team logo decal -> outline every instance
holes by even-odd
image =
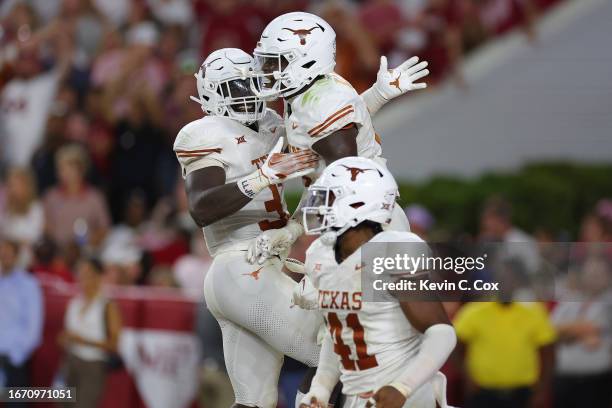
[[[375,171],[375,169],[363,169],[354,167],[350,167],[345,165],[341,165],[345,168],[351,173],[351,181],[356,181],[357,178],[359,174],[365,173],[367,171]]]
[[[402,91],[401,87],[400,89],[399,80],[400,76],[398,74],[398,77],[394,80],[390,82],[389,81],[389,85],[395,86],[398,90]]]
[[[260,268],[252,272],[248,273],[244,273],[241,275],[245,276],[249,276],[253,278],[255,279],[253,280],[257,280],[259,279],[259,275],[263,267]]]
[[[237,144],[247,143],[246,142],[245,135],[241,135],[243,136],[235,137],[235,138],[237,142]]]
[[[283,30],[285,30],[289,31],[295,35],[299,37],[301,46],[306,44],[306,37],[311,34],[314,29],[321,29],[321,31],[324,31],[323,27],[317,24],[317,25],[309,29],[299,29],[295,30],[288,28],[283,28]]]

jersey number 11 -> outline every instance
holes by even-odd
[[[367,346],[365,342],[365,335],[363,326],[362,326],[356,313],[349,313],[346,317],[346,327],[352,329],[353,333],[353,340],[356,350],[357,360],[351,359],[351,348],[343,342],[342,337],[343,325],[336,313],[330,312],[327,316],[329,325],[330,333],[334,342],[334,352],[340,356],[343,367],[347,370],[364,370],[378,366],[378,363],[374,355],[369,355],[367,351]]]

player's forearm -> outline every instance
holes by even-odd
[[[236,182],[213,187],[203,191],[188,191],[189,210],[191,215],[194,220],[200,227],[204,227],[213,223],[238,211],[250,202],[251,198],[247,197],[238,187]]]
[[[364,102],[370,114],[373,116],[389,101],[376,89],[376,83],[374,85],[362,93],[360,96]]]
[[[317,371],[312,381],[310,390],[301,403],[309,404],[311,397],[316,397],[319,402],[323,404],[327,404],[332,392],[340,377],[339,363],[336,355],[333,350],[333,342],[329,333],[326,333],[321,349]]]
[[[418,354],[408,363],[404,372],[395,380],[389,385],[395,388],[407,397],[433,377],[447,360],[456,345],[456,336],[453,326],[446,324],[437,324],[430,327],[425,331]]]

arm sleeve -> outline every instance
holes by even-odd
[[[309,404],[312,397],[316,397],[320,403],[327,404],[332,392],[340,377],[339,363],[336,355],[333,350],[333,342],[330,335],[327,331],[322,344],[317,371],[312,381],[310,391],[302,398],[302,403]]]
[[[193,171],[212,166],[227,168],[229,163],[224,159],[223,153],[227,148],[221,140],[203,135],[198,134],[192,129],[187,129],[183,128],[179,133],[174,144],[174,151],[181,167],[181,171],[183,178]]]
[[[375,87],[376,83],[374,85],[362,93],[360,96],[366,105],[368,110],[372,116],[375,114],[388,102]]]
[[[438,371],[446,361],[456,344],[456,336],[453,327],[447,324],[435,324],[427,329],[423,336],[419,352],[407,365],[405,371],[390,385],[395,387],[407,397],[424,384],[435,376]]]

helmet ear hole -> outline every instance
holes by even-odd
[[[357,202],[349,205],[351,206],[351,207],[355,209],[362,207],[362,206],[366,204],[363,202]]]
[[[302,68],[308,69],[309,68],[316,63],[314,62],[316,61],[312,60],[302,65]]]

